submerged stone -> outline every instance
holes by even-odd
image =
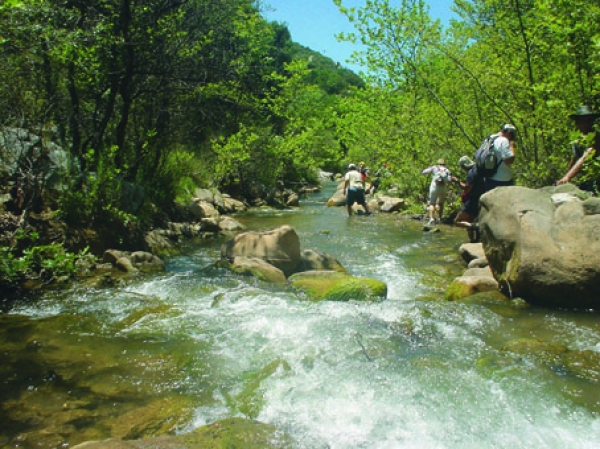
[[[291,438],[273,426],[256,421],[240,418],[231,418],[218,421],[201,427],[187,434],[175,436],[167,436],[137,440],[124,441],[118,440],[108,440],[83,443],[73,447],[74,449],[214,449],[232,448],[257,449],[289,449],[293,447]]]
[[[594,351],[588,350],[582,351],[570,351],[565,358],[565,364],[568,369],[578,377],[596,382],[600,382],[600,354]]]

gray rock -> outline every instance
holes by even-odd
[[[487,267],[490,265],[485,257],[481,257],[483,258],[472,259],[468,264],[468,268],[482,268]]]
[[[312,271],[316,270],[323,271],[336,271],[338,272],[347,273],[347,271],[336,258],[328,254],[313,250],[308,249],[301,252],[301,261],[298,270],[299,272],[306,271]]]
[[[243,225],[234,219],[230,217],[223,217],[218,221],[218,226],[219,230],[231,232],[236,231],[241,231],[245,229]]]
[[[286,225],[271,230],[246,232],[239,234],[232,239],[223,244],[221,250],[221,258],[233,263],[234,258],[238,256],[254,257],[262,259],[274,266],[282,270],[287,277],[294,272],[300,263],[300,245],[299,238],[294,228],[290,226]]]
[[[483,231],[482,240],[486,258],[504,293],[512,297],[520,296],[530,302],[547,306],[571,308],[597,308],[600,304],[600,217],[597,213],[598,202],[571,189],[567,191],[584,200],[553,201],[557,192],[549,189],[536,190],[514,186],[494,189],[481,197],[480,225]]]
[[[485,259],[485,253],[483,247],[481,243],[465,243],[460,246],[459,252],[461,256],[465,262],[469,263],[473,260],[478,259]]]
[[[191,202],[188,206],[189,211],[195,219],[199,221],[204,218],[212,218],[217,217],[220,215],[219,213],[212,204],[205,201],[200,200],[196,200]]]
[[[407,202],[403,199],[389,196],[379,195],[378,198],[379,210],[383,212],[391,213],[393,212],[397,212],[405,208]]]
[[[207,189],[196,189],[193,194],[194,201],[195,200],[202,201],[210,203],[214,203],[214,193]]]
[[[231,265],[231,269],[234,273],[254,276],[265,281],[275,283],[286,283],[286,277],[281,270],[261,259],[254,257],[237,257],[235,257]]]

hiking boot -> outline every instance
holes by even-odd
[[[479,243],[481,238],[481,234],[479,226],[475,224],[471,224],[471,229],[473,233],[473,238],[471,239],[471,243]]]
[[[427,226],[431,226],[435,225],[435,219],[431,218],[427,223]]]

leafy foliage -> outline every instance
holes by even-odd
[[[53,0],[24,0],[0,5],[0,50],[4,63],[0,69],[0,121],[6,125],[54,131],[82,170],[61,202],[64,214],[76,225],[102,221],[130,223],[140,219],[121,212],[120,181],[142,185],[153,203],[166,208],[177,198],[184,200],[196,186],[225,188],[239,182],[245,189],[256,183],[268,188],[280,182],[293,183],[310,179],[318,166],[335,172],[351,161],[365,160],[372,169],[387,161],[392,167],[389,183],[417,203],[426,197],[428,181],[419,171],[443,156],[457,172],[455,162],[462,154],[472,154],[483,138],[508,122],[517,125],[519,141],[515,167],[519,183],[534,186],[548,185],[564,173],[569,156],[572,126],[567,114],[581,103],[600,108],[600,5],[586,0],[455,0],[456,19],[445,27],[430,18],[425,0],[370,0],[358,9],[345,7],[342,0],[333,0],[355,26],[355,32],[342,38],[362,41],[367,51],[355,56],[369,74],[364,80],[326,57],[294,42],[285,24],[265,22],[253,0],[195,0],[180,2],[116,0],[66,3]]]
[[[35,245],[38,238],[36,232],[20,231],[15,234],[11,244],[0,246],[0,285],[4,288],[12,288],[26,280],[38,280],[44,282],[49,282],[62,277],[71,277],[78,273],[76,261],[89,256],[87,248],[77,253],[67,252],[61,244],[57,243],[46,245]]]

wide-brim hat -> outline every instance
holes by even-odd
[[[348,165],[348,169],[357,169],[357,166],[353,163],[352,163]]]
[[[445,160],[442,158],[441,158],[437,160],[437,165],[446,165]]]
[[[576,112],[573,114],[569,115],[569,118],[576,120],[577,118],[584,117],[589,117],[596,118],[600,117],[600,113],[594,113],[590,107],[586,105],[582,105],[577,107]]]
[[[459,160],[459,165],[462,167],[468,168],[472,168],[475,164],[468,156],[462,156]]]

